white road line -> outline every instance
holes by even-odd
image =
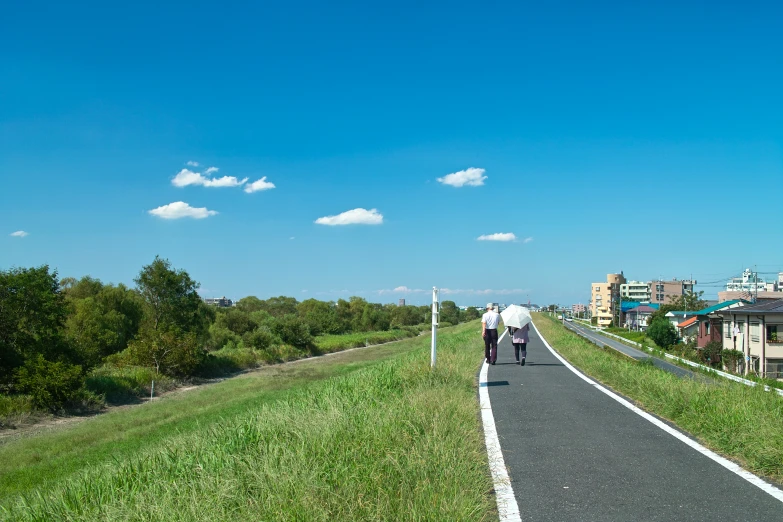
[[[521,522],[519,509],[504,461],[492,410],[487,385],[487,377],[489,365],[485,360],[480,373],[479,382],[479,396],[482,419],[490,470],[493,480],[499,518],[501,522]],[[507,332],[505,330],[498,340],[498,344],[503,339]]]
[[[719,455],[663,422],[592,380],[571,365],[551,347],[534,325],[534,329],[550,352],[557,358],[569,369],[579,377],[600,391],[656,426],[720,465],[744,479],[779,501],[783,502],[783,491],[750,472],[745,470],[735,463]]]

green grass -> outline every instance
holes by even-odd
[[[779,482],[783,482],[783,398],[775,393],[729,381],[709,384],[688,379],[681,379],[650,364],[640,364],[627,359],[615,357],[562,327],[559,323],[541,314],[534,314],[534,323],[552,347],[582,371],[638,403],[641,407],[670,421],[697,438],[706,446],[715,451],[740,462],[745,468]]]
[[[316,338],[315,343],[319,350],[324,353],[329,353],[339,350],[385,343],[417,336],[412,329],[396,329],[395,330],[372,332],[365,332],[335,335],[323,335]]]
[[[439,337],[438,368],[429,370],[429,339],[425,337],[262,370],[207,387],[101,416],[69,428],[0,446],[0,498],[3,520],[488,520],[496,518],[481,429],[476,410],[475,373],[481,350],[475,322],[445,330]]]

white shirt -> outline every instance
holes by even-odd
[[[482,323],[485,323],[487,329],[497,329],[500,319],[500,315],[496,311],[491,310],[482,315]]]

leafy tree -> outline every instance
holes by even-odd
[[[262,302],[262,306],[261,310],[264,310],[274,317],[279,318],[287,315],[296,314],[298,301],[292,297],[280,296],[270,298]]]
[[[276,320],[273,326],[273,332],[285,343],[300,349],[309,349],[313,344],[313,338],[306,323],[294,314],[290,314]]]
[[[85,276],[78,280],[74,278],[70,277],[63,278],[60,282],[60,286],[61,290],[66,297],[73,299],[83,299],[89,297],[95,297],[102,290],[104,286],[100,280],[87,276]]]
[[[365,303],[361,316],[358,330],[363,331],[385,331],[389,329],[391,324],[391,315],[378,304],[369,303]]]
[[[158,373],[174,376],[191,376],[206,359],[207,354],[199,344],[194,333],[183,333],[177,330],[156,330],[149,328],[144,330],[138,338],[132,341],[124,354],[128,362],[135,365],[152,367]]]
[[[214,324],[220,327],[225,328],[240,336],[256,328],[258,324],[254,322],[250,314],[245,311],[238,309],[228,309],[230,310],[217,312],[216,319]]]
[[[677,333],[672,324],[666,318],[659,318],[652,321],[646,332],[647,336],[655,342],[660,347],[665,349],[677,343]]]
[[[236,303],[236,308],[242,311],[250,313],[258,311],[263,309],[264,305],[263,301],[258,298],[254,296],[249,296],[241,299]]]
[[[698,351],[700,359],[705,364],[714,367],[719,367],[721,363],[722,347],[722,343],[718,341],[711,341]]]
[[[477,309],[471,306],[463,313],[463,320],[465,321],[469,321],[477,319],[481,317],[483,315]]]
[[[0,386],[12,382],[14,370],[24,364],[25,360],[41,355],[50,360],[60,357],[63,344],[61,332],[67,313],[67,305],[59,289],[59,284],[56,271],[50,272],[47,265],[36,268],[17,268],[6,271],[0,271]]]
[[[265,350],[274,345],[280,344],[281,340],[268,326],[260,326],[254,330],[245,334],[242,339],[245,346],[251,348],[258,350]]]
[[[448,300],[440,302],[440,311],[439,322],[447,322],[453,324],[458,324],[460,321],[460,311],[455,302]]]
[[[340,327],[334,303],[329,303],[313,299],[309,299],[297,304],[297,313],[308,326],[312,335],[329,334],[339,333]]]
[[[186,271],[173,269],[169,261],[156,256],[155,260],[151,264],[144,267],[135,281],[139,291],[147,304],[147,316],[152,330],[178,330],[182,332],[192,332],[199,336],[205,334],[208,327],[206,306],[204,306],[197,292],[199,285],[196,281],[192,280]]]
[[[414,326],[425,322],[425,314],[420,307],[408,305],[404,306],[395,306],[391,305],[389,312],[391,320],[391,328],[395,328],[403,326]],[[426,310],[430,310],[428,306]]]
[[[138,332],[143,315],[143,300],[134,292],[121,284],[116,287],[110,285],[104,286],[95,295],[79,299],[72,299],[69,293],[72,311],[65,324],[65,334],[69,345],[75,353],[75,357],[87,368],[97,365],[107,356],[124,350]]]
[[[702,299],[703,291],[697,292],[689,291],[682,295],[673,296],[670,303],[661,305],[658,310],[652,313],[649,319],[650,323],[658,318],[665,318],[666,313],[673,311],[690,311],[694,312],[703,309],[707,307],[707,302]]]

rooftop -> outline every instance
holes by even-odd
[[[743,307],[726,310],[722,310],[720,313],[724,314],[737,313],[783,313],[783,299],[779,299],[763,302],[758,302],[754,304],[749,304]]]

